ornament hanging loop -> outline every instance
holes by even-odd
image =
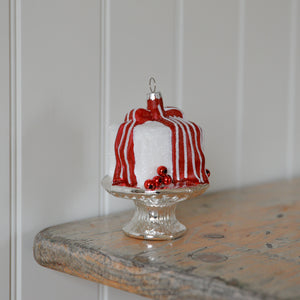
[[[155,93],[156,89],[156,82],[154,78],[155,77],[150,77],[149,82],[149,88],[151,92],[151,93]]]

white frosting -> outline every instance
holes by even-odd
[[[170,128],[158,122],[154,121],[149,121],[141,125],[135,126],[133,133],[134,150],[135,158],[135,173],[137,180],[137,186],[144,188],[144,183],[147,179],[151,179],[157,175],[157,168],[160,166],[165,166],[168,170],[168,174],[172,175],[173,171],[172,164],[172,133]]]

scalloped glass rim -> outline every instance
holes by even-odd
[[[126,196],[133,195],[140,195],[146,197],[153,198],[156,194],[157,196],[177,194],[177,195],[182,194],[191,194],[189,198],[195,197],[205,192],[209,186],[209,184],[199,184],[190,186],[182,187],[176,187],[168,189],[166,188],[162,189],[150,190],[146,190],[141,188],[135,187],[128,187],[124,186],[112,185],[112,177],[107,175],[102,179],[102,184],[106,191],[112,194],[117,194]]]

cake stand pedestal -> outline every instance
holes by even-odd
[[[177,203],[186,200],[196,197],[205,192],[209,185],[207,184],[200,184],[192,186],[188,186],[179,188],[150,190],[146,190],[139,188],[135,188],[112,185],[112,178],[106,175],[102,181],[102,184],[106,191],[116,197],[133,200],[136,208],[135,212],[130,222],[123,227],[123,232],[128,236],[140,239],[151,240],[168,240],[175,239],[183,235],[186,231],[186,227],[177,220],[175,214]]]

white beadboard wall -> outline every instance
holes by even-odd
[[[10,53],[9,34],[9,2],[0,1],[0,146],[0,225],[0,299],[9,299],[10,287],[9,289],[10,277],[9,275],[10,271],[10,102],[10,90],[9,86],[10,78],[10,74],[9,57]]]
[[[166,105],[176,105],[183,109],[187,118],[201,125],[204,129],[207,166],[211,171],[211,191],[246,185],[300,175],[300,122],[298,117],[300,110],[300,0],[229,0],[225,2],[216,0],[33,0],[8,0],[0,2],[0,144],[0,196],[1,243],[0,262],[0,298],[12,300],[67,299],[77,300],[86,299],[95,300],[140,299],[144,298],[40,267],[33,259],[32,246],[34,235],[45,227],[64,222],[122,210],[132,206],[130,202],[109,197],[98,184],[109,168],[108,153],[111,139],[111,126],[121,122],[126,112],[137,106],[145,107],[148,78],[154,75]]]
[[[243,120],[241,125],[243,129],[241,165],[241,180],[242,184],[254,183],[271,179],[280,178],[286,174],[287,162],[285,153],[288,145],[287,134],[288,119],[292,116],[287,115],[289,102],[288,93],[289,67],[290,29],[291,3],[278,0],[258,1],[258,0],[246,2],[245,14],[244,82],[244,107]],[[259,14],[257,9],[259,6]]]

